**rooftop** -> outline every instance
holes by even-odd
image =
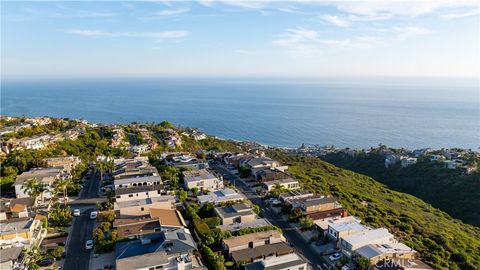
[[[144,192],[161,190],[163,189],[163,185],[161,184],[156,184],[152,185],[145,185],[133,187],[123,188],[116,188],[115,191],[115,195],[121,195],[133,193]]]
[[[384,244],[380,245],[376,244],[370,244],[362,247],[356,250],[355,252],[364,257],[370,259],[383,254],[407,253],[415,253],[416,251],[406,245],[402,243],[387,243],[389,244]]]
[[[223,240],[224,244],[230,247],[239,246],[247,244],[250,242],[262,241],[271,237],[278,238],[283,238],[283,236],[276,230],[270,230],[268,231],[258,232],[229,238]]]
[[[375,229],[364,231],[360,233],[355,234],[343,237],[343,240],[353,245],[365,243],[379,239],[385,238],[389,238],[393,239],[395,237],[391,234],[390,234],[386,228],[378,228],[380,229]]]
[[[327,230],[329,225],[337,223],[341,223],[356,222],[360,223],[362,221],[356,217],[352,216],[346,216],[348,217],[338,218],[329,218],[322,220],[316,220],[315,223],[317,226],[323,230]]]
[[[343,232],[359,232],[363,231],[368,230],[368,228],[359,223],[359,221],[355,219],[350,220],[350,219],[346,220],[342,220],[328,224],[331,228],[340,233]]]
[[[254,215],[254,213],[252,209],[247,205],[243,203],[239,204],[236,204],[231,206],[219,207],[215,208],[215,211],[220,217],[225,218],[248,215]]]
[[[183,228],[178,230],[167,231],[145,235],[140,239],[124,242],[117,243],[115,249],[115,255],[117,260],[142,255],[149,253],[154,253],[160,257],[162,253],[168,255],[180,253],[189,252],[196,250],[196,245],[188,229]]]
[[[161,226],[183,227],[187,227],[186,226],[185,222],[180,212],[176,210],[159,209],[151,208],[150,211],[150,217],[152,218],[159,219]]]
[[[204,180],[212,179],[213,178],[218,178],[213,174],[209,172],[209,171],[205,169],[200,169],[202,170],[185,171],[182,173],[185,181],[190,182],[196,182]]]
[[[22,251],[23,247],[14,247],[10,248],[4,249],[1,250],[2,256],[0,256],[0,263],[2,263],[10,261],[14,261],[18,259]]]
[[[41,181],[45,178],[50,177],[57,177],[62,174],[62,169],[60,168],[34,168],[21,174],[17,176],[15,183],[15,185],[22,185],[27,179],[34,178]]]
[[[244,222],[231,224],[227,225],[220,225],[216,227],[219,228],[219,229],[229,231],[237,231],[243,228],[247,228],[261,227],[271,225],[266,219],[260,218],[261,219],[256,219],[252,221],[248,222]]]
[[[0,235],[9,234],[16,232],[20,232],[27,231],[30,229],[33,224],[33,219],[26,217],[28,218],[23,218],[13,219],[6,221],[2,221],[0,224]]]
[[[252,260],[274,255],[279,256],[295,252],[294,249],[284,242],[279,242],[281,243],[276,243],[267,245],[257,246],[259,247],[245,249],[232,252],[232,257],[236,262],[247,261],[247,262]]]
[[[155,231],[160,229],[161,225],[158,219],[153,219],[148,216],[145,216],[137,218],[118,218],[113,222],[113,227],[117,229],[118,235],[120,237],[127,237],[131,235],[137,235],[141,233],[146,233],[146,234],[155,232]]]
[[[140,183],[144,183],[155,182],[153,183],[160,182],[161,184],[161,177],[159,176],[143,176],[141,177],[129,177],[117,179],[114,180],[114,184],[117,185],[129,184]]]
[[[115,202],[115,208],[122,208],[139,206],[152,204],[156,202],[163,202],[170,201],[173,203],[176,201],[175,196],[168,195],[164,195],[164,196],[145,198],[146,199],[141,199],[125,201]]]
[[[233,200],[241,200],[246,198],[243,195],[238,193],[234,190],[229,188],[225,188],[212,192],[210,192],[206,195],[204,195],[196,196],[200,203],[209,201],[212,202],[219,202]]]
[[[292,253],[287,255],[277,256],[272,256],[264,259],[260,261],[245,265],[245,270],[276,270],[285,269],[307,263],[296,253]]]

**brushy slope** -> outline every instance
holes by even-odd
[[[470,175],[463,174],[461,170],[451,170],[446,168],[442,162],[431,162],[427,159],[419,159],[419,162],[406,168],[401,168],[399,164],[390,168],[385,168],[384,163],[384,157],[378,154],[360,154],[353,157],[339,153],[334,153],[321,158],[339,167],[343,168],[367,175],[395,190],[413,195],[448,213],[452,216],[461,220],[466,223],[480,227],[480,172],[476,172]]]
[[[289,171],[302,183],[305,188],[318,193],[331,194],[337,197],[339,201],[351,214],[359,217],[366,223],[374,227],[386,227],[402,241],[419,252],[421,259],[438,269],[480,269],[480,229],[462,222],[435,208],[414,196],[394,191],[370,177],[339,168],[317,158],[312,158],[289,156],[280,151],[273,151],[268,154],[286,165],[290,166]]]

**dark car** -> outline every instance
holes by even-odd
[[[54,264],[55,263],[55,259],[53,258],[45,258],[37,262],[37,265],[43,267],[50,266]]]

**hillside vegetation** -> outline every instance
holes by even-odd
[[[351,157],[341,153],[326,155],[322,159],[337,166],[370,176],[376,180],[389,186],[390,188],[413,195],[420,198],[436,207],[465,222],[476,226],[480,226],[480,173],[478,172],[468,175],[463,174],[461,170],[452,170],[445,168],[444,164],[440,162],[431,162],[427,159],[422,160],[420,159],[418,163],[402,169],[399,164],[390,168],[385,168],[384,163],[384,157],[378,154],[362,154]]]
[[[307,189],[317,193],[330,194],[336,196],[341,204],[353,215],[360,217],[365,223],[375,227],[385,226],[402,241],[419,252],[421,259],[438,269],[459,269],[463,270],[480,269],[480,228],[465,224],[419,199],[411,195],[394,191],[370,177],[337,167],[317,158],[290,156],[280,151],[272,151],[268,155],[290,167],[289,170],[303,185]]]

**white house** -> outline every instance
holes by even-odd
[[[223,180],[217,177],[205,169],[200,169],[202,170],[184,171],[182,174],[184,181],[184,187],[189,190],[196,187],[201,191],[206,190],[212,191],[217,190],[223,188]]]

